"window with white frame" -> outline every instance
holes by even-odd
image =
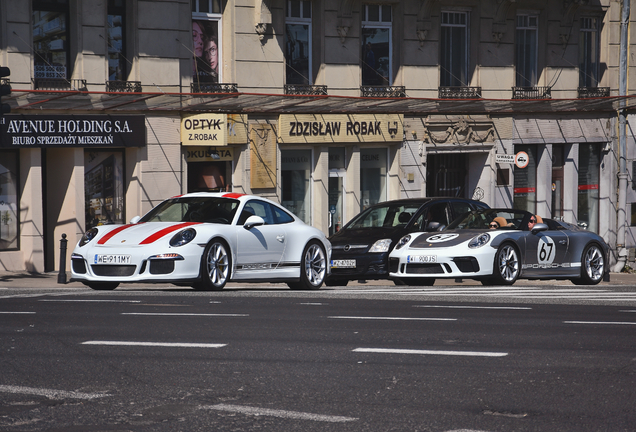
[[[597,87],[599,79],[599,30],[598,32],[599,18],[585,17],[581,19],[581,26],[579,46],[579,87]]]
[[[526,14],[517,15],[516,40],[516,85],[520,87],[535,87],[537,84],[537,63],[538,55],[537,51],[538,43],[538,16]]]
[[[286,50],[285,54],[286,70],[286,84],[303,84],[307,85],[312,84],[311,65],[312,28],[311,21],[311,1],[302,0],[288,0],[287,5],[285,34],[286,38]]]
[[[221,69],[219,66],[222,60],[221,43],[221,34],[222,0],[192,0],[192,26],[193,48],[192,52],[193,58],[193,81],[195,84],[204,83],[217,83],[221,81]]]
[[[363,15],[361,36],[362,46],[362,54],[361,58],[362,68],[362,85],[377,85],[382,86],[391,85],[392,81],[392,46],[391,42],[392,38],[392,9],[391,5],[374,4],[365,4],[363,7]]]
[[[441,14],[440,59],[440,86],[444,87],[457,86],[468,86],[468,49],[469,45],[468,34],[468,29],[469,15],[465,12],[443,12]]]

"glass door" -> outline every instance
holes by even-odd
[[[331,236],[342,228],[344,221],[344,207],[343,203],[344,179],[344,170],[329,170],[329,177],[329,236]]]

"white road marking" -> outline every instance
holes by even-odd
[[[636,322],[604,322],[584,321],[563,321],[564,323],[573,324],[584,324],[603,325],[636,325]]]
[[[19,394],[27,394],[31,395],[44,396],[50,399],[63,399],[67,398],[74,399],[89,399],[87,400],[111,396],[110,394],[104,393],[84,393],[80,392],[59,390],[35,388],[19,386],[10,386],[0,385],[0,392]]]
[[[369,348],[357,348],[352,351],[354,352],[369,353],[404,354],[434,355],[459,356],[468,356],[491,357],[500,357],[507,356],[509,353],[497,352],[486,352],[464,351],[453,351],[431,350],[400,349]]]
[[[248,415],[261,416],[268,416],[301,420],[306,420],[326,422],[337,423],[349,422],[358,420],[358,418],[317,414],[283,410],[269,409],[247,406],[223,404],[203,406],[199,407],[203,409],[225,411],[234,412]]]
[[[139,300],[103,300],[77,299],[42,299],[41,302],[98,302],[121,303],[141,303],[141,301]]]
[[[0,311],[0,314],[34,314],[37,312],[23,312],[17,311],[13,312],[9,311]]]
[[[151,316],[196,316],[217,317],[246,317],[250,314],[208,314],[186,313],[121,313],[121,315],[128,315]]]
[[[622,310],[618,312],[629,313],[636,313],[636,310]]]
[[[421,308],[439,308],[462,309],[477,309],[510,310],[532,310],[532,307],[498,307],[476,306],[458,306],[428,305],[416,305],[412,307]]]
[[[454,318],[417,318],[419,317],[414,318],[402,317],[374,317],[352,316],[329,316],[326,318],[335,319],[346,319],[369,320],[396,320],[419,321],[458,321]]]
[[[218,348],[226,346],[227,344],[198,343],[175,343],[153,342],[143,342],[121,341],[87,341],[80,343],[83,345],[93,345],[116,346],[133,346],[156,347],[173,347],[196,348]]]
[[[317,306],[328,305],[328,303],[298,303],[301,305],[306,305]]]

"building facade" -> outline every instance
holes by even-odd
[[[364,1],[308,0],[6,0],[0,3],[0,65],[10,67],[11,95],[2,99],[12,110],[0,120],[0,270],[52,271],[59,268],[62,233],[69,239],[68,255],[85,230],[98,224],[124,223],[171,196],[205,189],[259,194],[281,203],[305,221],[331,235],[365,207],[388,199],[425,196],[457,196],[480,199],[492,207],[517,207],[570,222],[602,235],[612,248],[611,265],[619,265],[626,251],[636,245],[636,183],[631,179],[636,160],[632,129],[621,125],[621,113],[631,122],[633,88],[620,89],[633,67],[621,62],[621,54],[634,48],[623,44],[622,29],[632,30],[622,2],[609,0],[448,0]]]

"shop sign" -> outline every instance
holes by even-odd
[[[181,145],[186,146],[225,146],[229,144],[247,144],[247,116],[236,114],[226,114],[204,113],[185,116],[181,118]]]
[[[315,114],[305,115],[280,115],[279,120],[279,142],[283,144],[328,143],[392,142],[403,142],[403,116],[395,114],[327,114],[323,115]]]
[[[145,116],[141,115],[4,115],[0,122],[0,147],[5,148],[76,147],[141,147],[146,146],[146,135]]]
[[[233,161],[233,147],[211,147],[191,146],[189,147],[185,147],[186,161],[189,162],[202,162],[225,161]]]

